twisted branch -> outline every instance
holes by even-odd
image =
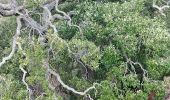
[[[165,1],[166,5],[160,6],[156,5],[156,4],[155,0],[153,2],[153,5],[152,6],[157,9],[158,9],[161,15],[166,16],[164,12],[164,10],[170,7],[169,4],[170,4],[170,0],[166,2]]]
[[[59,74],[51,69],[50,70],[49,64],[47,60],[45,60],[43,66],[44,64],[44,66],[47,71],[47,73],[49,73],[55,76],[60,84],[65,88],[70,91],[71,91],[75,94],[82,95],[80,96],[84,96],[91,90],[96,89],[95,86],[100,84],[96,83],[94,83],[93,86],[92,86],[88,88],[84,91],[82,92],[78,91],[71,87],[65,84],[62,80]],[[55,87],[54,86],[54,88],[55,88]]]
[[[15,52],[18,44],[18,48],[22,51],[21,44],[17,42],[17,38],[19,37],[22,25],[23,27],[25,26],[21,24],[26,24],[25,25],[26,27],[30,27],[35,30],[40,34],[38,35],[44,35],[47,31],[50,26],[54,31],[54,32],[57,36],[57,32],[58,32],[56,26],[52,24],[55,19],[63,20],[67,20],[68,25],[70,26],[77,27],[82,35],[83,38],[83,36],[81,28],[77,25],[72,25],[71,22],[71,18],[69,15],[62,11],[58,9],[59,0],[56,0],[42,6],[44,10],[43,12],[42,19],[42,23],[39,23],[32,18],[30,17],[29,12],[27,9],[22,6],[18,6],[16,0],[13,0],[13,3],[7,4],[1,4],[0,2],[0,15],[4,17],[9,16],[16,16],[17,18],[17,24],[16,33],[13,38],[12,49],[11,53],[6,57],[4,57],[0,63],[0,67],[4,64],[5,64],[7,60],[11,59]],[[76,94],[83,96],[87,95],[88,92],[96,88],[94,87],[99,84],[95,83],[92,86],[88,88],[84,91],[82,92],[78,91],[71,87],[65,84],[61,79],[60,75],[56,72],[49,68],[48,62],[44,62],[45,68],[47,69],[47,73],[49,73],[55,76],[60,84],[65,88],[70,91]],[[29,93],[29,99],[32,99],[31,94],[32,96],[32,91],[29,87],[25,80],[26,75],[27,73],[21,65],[20,68],[23,73],[23,75],[22,80],[27,89],[27,90]],[[59,14],[52,15],[51,12],[51,11],[55,6],[56,10]],[[56,37],[60,40],[61,40],[65,43],[68,48],[69,53],[72,53],[67,43],[59,37],[58,36]],[[25,55],[25,54],[23,51],[22,53]],[[92,99],[89,94],[88,97],[90,97]],[[22,23],[21,22],[22,20]]]
[[[21,18],[19,17],[17,17],[17,24],[16,33],[13,37],[12,50],[10,54],[8,56],[4,57],[0,63],[0,67],[4,64],[5,64],[7,60],[10,60],[13,56],[16,50],[17,44],[17,38],[19,37],[21,28],[22,26],[21,22]]]
[[[20,68],[23,73],[22,80],[22,81],[26,87],[29,94],[29,100],[33,100],[32,96],[33,92],[32,91],[29,87],[29,86],[25,80],[27,72],[26,73],[26,69],[25,71],[21,65]]]

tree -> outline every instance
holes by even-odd
[[[68,100],[143,100],[153,98],[160,100],[164,99],[167,95],[166,90],[169,84],[167,78],[164,81],[164,77],[168,76],[170,71],[169,65],[170,49],[169,43],[170,41],[170,37],[165,18],[161,17],[161,14],[165,15],[156,4],[146,0],[9,0],[8,2],[0,1],[0,13],[1,17],[0,34],[0,51],[2,52],[0,55],[1,60],[0,63],[0,98],[6,100],[10,99],[51,100],[55,99]],[[155,9],[152,11],[147,9]],[[159,11],[160,15],[156,12]]]

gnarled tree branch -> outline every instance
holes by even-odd
[[[17,38],[19,37],[21,28],[22,26],[21,22],[21,18],[19,17],[17,17],[17,26],[15,35],[13,36],[12,49],[11,53],[7,56],[3,58],[1,62],[0,63],[0,68],[4,63],[5,65],[6,61],[12,58],[14,54],[17,47]]]
[[[47,71],[47,73],[49,73],[55,76],[60,84],[65,88],[70,91],[71,91],[75,94],[82,95],[80,96],[84,96],[91,90],[96,89],[95,86],[100,84],[97,83],[94,83],[93,86],[90,87],[85,90],[86,91],[80,92],[69,86],[64,83],[61,78],[59,74],[51,69],[49,66],[49,64],[47,60],[45,60],[43,65]]]
[[[157,9],[159,10],[157,11],[159,11],[161,15],[166,16],[164,12],[164,10],[170,7],[169,4],[170,4],[170,0],[166,2],[165,1],[166,5],[160,6],[156,5],[156,4],[155,0],[153,2],[153,5],[152,6]]]
[[[32,91],[29,87],[29,86],[25,80],[27,72],[26,73],[26,69],[25,71],[24,69],[21,65],[20,67],[21,71],[23,72],[22,81],[26,87],[29,94],[29,100],[33,100],[32,96],[33,92]]]

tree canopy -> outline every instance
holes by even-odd
[[[170,1],[142,0],[0,0],[0,99],[3,100],[165,100],[169,100],[170,78],[170,51],[169,8]]]

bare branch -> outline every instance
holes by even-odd
[[[53,14],[52,21],[54,21],[55,19],[64,20],[69,20],[67,17],[59,15],[60,14],[55,14],[54,16]]]
[[[56,0],[52,2],[48,3],[43,6],[44,9],[42,19],[44,23],[42,25],[29,16],[29,11],[21,6],[21,7],[17,5],[15,0],[13,0],[14,2],[15,3],[11,5],[13,6],[8,6],[11,4],[1,4],[0,2],[0,13],[3,17],[8,16],[17,16],[17,26],[16,33],[13,38],[12,50],[10,54],[6,57],[4,57],[0,63],[0,68],[7,60],[11,59],[14,54],[18,44],[18,48],[22,51],[21,44],[17,42],[17,38],[19,37],[22,25],[23,27],[25,26],[21,24],[21,20],[25,25],[26,23],[26,27],[30,26],[33,29],[37,31],[41,35],[48,30],[49,26],[50,27],[53,29],[57,39],[64,42],[65,44],[68,48],[68,52],[71,53],[73,53],[72,52],[69,47],[65,40],[64,40],[58,36],[57,32],[58,32],[56,27],[52,22],[56,19],[63,20],[67,20],[68,25],[70,26],[77,27],[79,30],[81,34],[82,32],[82,31],[80,27],[76,25],[72,25],[70,16],[64,12],[59,10],[57,7],[58,7],[59,0]],[[49,73],[53,75],[62,86],[63,87],[72,92],[79,95],[83,96],[87,95],[88,92],[96,88],[94,87],[99,84],[95,83],[92,86],[88,88],[84,91],[82,92],[78,91],[71,87],[65,84],[61,79],[60,75],[56,72],[49,68],[48,62],[45,62],[45,68],[47,69],[47,73]],[[23,75],[22,80],[27,89],[27,90],[29,93],[29,99],[31,99],[32,90],[29,87],[25,80],[26,74],[27,73],[20,65],[20,68],[23,73]],[[55,6],[56,8],[56,10],[59,14],[52,15],[51,12],[51,11]],[[92,99],[89,94],[88,97]],[[22,53],[25,55],[25,54],[23,51]],[[60,13],[62,15],[59,15]]]
[[[90,87],[85,90],[86,91],[80,92],[69,86],[64,83],[61,79],[60,75],[56,72],[51,69],[50,68],[47,60],[44,61],[44,66],[46,69],[48,73],[50,73],[56,77],[58,81],[62,86],[68,90],[74,92],[72,93],[77,94],[83,96],[84,96],[91,90],[96,89],[95,86],[100,84],[97,83],[94,83],[93,86]]]
[[[21,65],[20,64],[20,68],[23,73],[22,81],[26,87],[29,94],[29,100],[30,100],[34,99],[32,97],[33,92],[32,91],[29,87],[29,86],[25,80],[27,72],[25,71]]]
[[[128,59],[127,55],[125,55],[127,65],[128,64],[130,64],[131,68],[135,74],[137,74],[136,71],[135,66],[133,65],[138,65],[143,72],[143,77],[145,80],[148,76],[147,70],[144,69],[142,65],[143,64],[141,64],[138,62],[133,62],[129,57]]]
[[[164,12],[164,10],[170,7],[169,4],[170,4],[170,0],[165,3],[167,4],[159,7],[158,4],[157,6],[155,1],[153,1],[153,5],[152,6],[157,9],[158,9],[161,15],[166,16]]]
[[[0,10],[0,15],[5,17],[9,16],[16,15],[16,12],[12,10],[8,11],[4,10]]]
[[[80,26],[76,25],[74,25],[70,22],[72,22],[71,16],[70,18],[69,14],[67,14],[64,12],[58,9],[58,4],[59,0],[56,0],[56,7],[55,7],[57,12],[63,14],[68,21],[67,22],[70,27],[72,27],[70,26],[78,28],[79,31],[82,36],[83,39],[84,37],[81,27],[80,29]],[[55,14],[54,18],[56,16]]]
[[[2,62],[0,62],[0,67],[4,64],[5,64],[6,61],[12,58],[15,52],[17,44],[17,38],[19,37],[21,28],[22,27],[21,22],[21,18],[19,17],[17,17],[17,26],[16,33],[13,37],[12,50],[10,54],[2,59]]]
[[[7,10],[11,10],[11,4],[1,4],[0,2],[0,9]]]

